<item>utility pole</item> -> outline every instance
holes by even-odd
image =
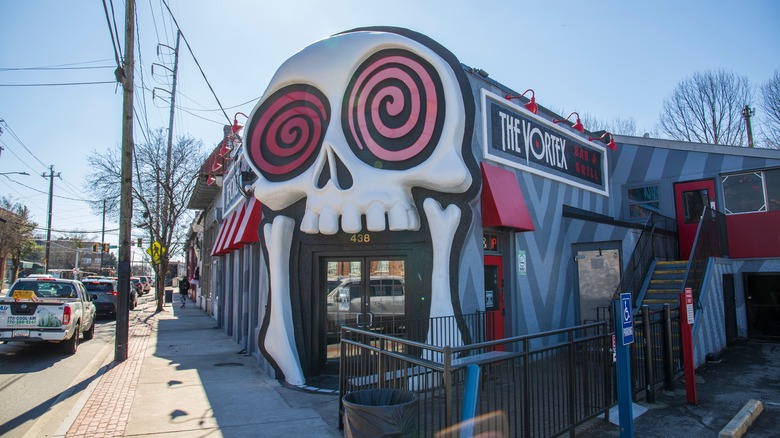
[[[745,105],[742,114],[745,119],[746,123],[748,140],[748,147],[753,148],[754,146],[752,133],[751,118],[754,114],[755,110],[750,108],[748,105]]]
[[[106,201],[104,198],[103,203],[103,211],[102,222],[101,241],[101,245],[106,242],[105,241],[105,229],[106,207]],[[104,251],[101,251],[100,262],[100,267],[101,275],[103,275],[104,261]]]
[[[114,360],[120,362],[127,359],[128,351],[129,325],[130,267],[132,220],[132,173],[134,144],[133,139],[133,107],[135,32],[135,0],[126,0],[125,17],[125,56],[123,70],[123,110],[121,168],[121,185],[120,204],[118,286],[115,351]]]
[[[60,173],[55,174],[53,170],[54,165],[50,165],[50,170],[49,174],[42,174],[41,176],[45,178],[49,178],[48,208],[47,229],[47,234],[45,251],[44,268],[44,273],[48,273],[50,252],[51,234],[52,211],[53,191],[53,179],[55,176],[60,177]]]
[[[160,224],[159,232],[161,243],[168,241],[168,236],[170,232],[168,220],[172,201],[170,188],[171,184],[171,166],[174,116],[175,106],[180,39],[182,33],[177,29],[177,37],[174,52],[174,62],[171,95],[171,106],[169,120],[169,127],[165,168],[165,186],[163,192],[163,202],[162,209],[158,223]],[[157,311],[162,311],[164,303],[164,280],[167,274],[162,268],[167,266],[163,259],[167,260],[167,251],[160,256],[160,265],[158,269],[159,274],[158,277],[163,277],[162,288],[158,283],[158,290],[156,290],[157,306]]]

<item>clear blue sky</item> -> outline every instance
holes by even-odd
[[[747,77],[755,86],[766,81],[780,65],[780,2],[773,0],[727,1],[535,1],[340,1],[168,0],[174,14],[214,90],[231,118],[238,110],[248,114],[278,66],[291,55],[313,41],[359,26],[387,25],[406,27],[430,36],[452,51],[463,63],[489,71],[490,77],[518,91],[533,87],[539,104],[560,111],[578,111],[605,120],[634,117],[641,132],[654,130],[663,101],[680,80],[696,72],[722,68]],[[90,197],[83,189],[85,175],[89,172],[85,157],[93,150],[103,150],[121,143],[121,91],[113,84],[98,85],[28,87],[0,86],[0,115],[10,129],[0,136],[0,172],[27,171],[31,176],[0,176],[0,194],[27,205],[42,228],[46,225],[48,181],[40,176],[52,165],[63,179],[55,179],[52,229],[81,230],[100,240],[101,216],[90,211],[80,199]],[[0,0],[0,85],[113,81],[114,53],[101,1]],[[225,120],[189,52],[182,48],[174,134],[190,134],[212,148],[221,138],[221,126]],[[166,76],[151,76],[152,62],[171,63],[171,56],[156,57],[157,43],[174,46],[174,27],[160,0],[137,0],[141,61],[137,66],[136,85],[140,86],[140,71],[147,87],[170,88]],[[146,116],[150,128],[168,127],[168,104],[147,93],[136,92],[136,105]],[[124,1],[113,0],[121,45],[124,52]],[[67,65],[112,68],[66,70],[8,70],[18,68]],[[119,232],[111,231],[106,240],[116,245]],[[117,229],[116,223],[108,223],[106,229]],[[136,142],[143,137],[136,127]]]

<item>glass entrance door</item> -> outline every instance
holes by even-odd
[[[323,271],[327,278],[320,282],[326,305],[326,360],[327,364],[338,363],[340,348],[340,330],[343,325],[355,325],[361,328],[385,332],[396,322],[405,320],[406,313],[405,302],[405,261],[401,259],[393,259],[385,257],[323,257]]]

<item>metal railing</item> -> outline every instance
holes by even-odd
[[[654,260],[673,260],[679,257],[676,221],[672,218],[652,213],[648,218],[643,228],[627,265],[614,294],[613,299],[618,299],[621,293],[632,293],[632,303],[635,305],[645,279]]]
[[[341,397],[352,391],[379,388],[405,389],[418,394],[417,420],[420,436],[431,436],[436,432],[457,426],[464,403],[466,368],[469,364],[479,364],[481,375],[478,394],[477,415],[484,419],[475,426],[475,432],[502,431],[505,436],[544,437],[568,434],[573,437],[577,426],[602,415],[607,418],[609,409],[616,401],[615,372],[612,360],[612,334],[607,321],[529,335],[488,341],[492,311],[458,317],[443,317],[426,320],[398,321],[367,327],[343,326],[342,332],[339,390]],[[652,312],[644,305],[635,319],[635,340],[631,347],[632,391],[635,400],[646,399],[653,402],[658,386],[672,388],[683,367],[680,341],[679,310],[666,305],[663,310]],[[340,403],[339,419],[345,411]],[[467,328],[460,335],[457,327]]]
[[[728,256],[728,236],[726,220],[726,215],[706,207],[701,217],[691,252],[683,283],[682,292],[687,288],[692,288],[694,303],[698,303],[707,267],[710,257]]]
[[[363,389],[378,388],[406,389],[417,393],[419,398],[417,418],[421,436],[432,436],[434,432],[456,425],[463,405],[467,365],[476,363],[481,369],[477,409],[477,416],[484,415],[489,419],[475,426],[475,432],[497,430],[505,431],[510,436],[557,436],[568,432],[572,437],[576,427],[588,420],[602,415],[606,417],[613,400],[611,354],[611,338],[604,322],[535,334],[452,347],[451,341],[461,341],[451,332],[430,333],[423,342],[388,335],[375,328],[342,327],[339,395]],[[435,322],[441,327],[454,327],[455,318],[444,318]],[[483,313],[464,317],[463,321],[485,321],[488,317]],[[415,332],[414,323],[408,327]]]

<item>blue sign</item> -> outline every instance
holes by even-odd
[[[631,300],[631,294],[627,293],[623,293],[620,295],[621,301],[621,313],[620,317],[622,322],[622,345],[628,345],[634,342],[634,335],[633,320]]]

